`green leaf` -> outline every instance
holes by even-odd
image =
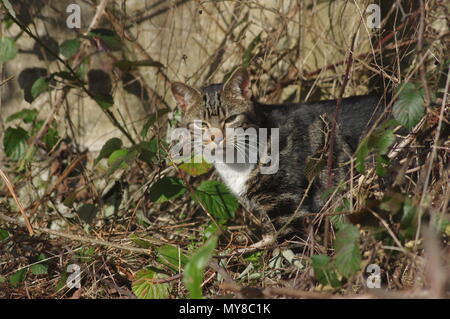
[[[142,142],[137,146],[140,150],[143,160],[146,160],[149,155],[151,155],[152,159],[156,156],[157,159],[163,159],[167,158],[167,152],[164,150],[168,149],[168,147],[167,143],[163,140],[158,140],[157,138],[153,138],[151,141],[147,142]],[[145,152],[149,152],[148,156],[147,154],[146,156]]]
[[[92,97],[102,109],[108,109],[114,105],[114,100],[112,96],[113,95],[105,95],[103,96],[92,96]]]
[[[199,157],[194,157],[192,158],[188,161],[179,165],[179,168],[188,173],[189,175],[194,176],[198,176],[206,173],[211,169],[212,165],[204,160],[201,156],[202,155],[198,155],[201,157],[201,163],[200,160],[195,160]]]
[[[30,267],[31,269],[32,274],[37,275],[47,274],[48,272],[48,266],[42,263],[37,263],[39,264],[35,264]]]
[[[114,151],[109,157],[108,160],[108,165],[110,166],[107,172],[107,176],[113,174],[116,170],[120,168],[125,169],[128,167],[128,163],[137,157],[138,153],[139,152],[135,150],[123,149],[122,149]]]
[[[47,90],[49,86],[48,87],[48,82],[46,78],[44,77],[39,77],[33,84],[31,90],[31,94],[34,100],[35,99],[39,96],[39,95]]]
[[[50,150],[54,147],[54,145],[58,142],[59,138],[57,130],[51,127],[49,127],[46,134],[44,135],[43,140],[46,145],[47,149]]]
[[[333,265],[328,256],[324,255],[315,255],[311,257],[312,265],[314,272],[315,277],[321,284],[326,285],[330,285],[335,288],[340,286],[341,284],[334,269]]]
[[[160,279],[167,278],[167,276],[163,274],[156,273],[149,269],[142,269],[136,273],[135,280],[132,284],[132,290],[135,295],[140,299],[165,299],[169,297],[170,293],[170,285],[167,283],[159,283],[161,284],[154,283],[154,279]]]
[[[157,61],[150,59],[146,59],[148,60],[135,61],[121,60],[114,63],[114,67],[115,66],[126,72],[130,71],[135,70],[139,67],[152,67],[163,68],[164,66],[163,64],[158,61]]]
[[[18,52],[14,40],[8,37],[1,37],[0,40],[0,64],[13,59],[15,58]]]
[[[183,282],[188,290],[188,294],[190,299],[198,299],[202,298],[201,286],[203,279],[203,271],[212,255],[217,243],[217,236],[212,236],[194,255],[187,264],[183,276]]]
[[[95,159],[94,164],[95,166],[102,159],[104,158],[108,158],[113,152],[122,148],[123,144],[122,140],[118,138],[112,138],[106,142],[103,146],[97,158]]]
[[[215,235],[219,231],[219,227],[223,228],[222,229],[226,226],[221,225],[222,226],[217,225],[217,223],[210,221],[203,230],[202,232],[201,232],[205,240],[210,238],[211,236]],[[220,224],[220,220],[219,223]]]
[[[400,124],[409,129],[413,128],[420,120],[423,116],[425,111],[423,104],[423,89],[412,83],[405,83],[399,88],[399,92],[398,99],[393,107],[393,116]]]
[[[188,257],[184,255],[178,247],[170,245],[165,245],[160,247],[157,249],[158,254],[157,261],[162,264],[165,265],[175,272],[179,272],[180,267],[182,270],[189,261]]]
[[[81,249],[77,251],[76,255],[78,256],[80,262],[87,262],[91,261],[96,254],[95,249],[92,247],[82,247]]]
[[[113,30],[101,28],[97,28],[90,31],[87,36],[91,38],[96,38],[101,40],[103,45],[108,49],[113,50],[118,50],[122,49],[123,46],[121,41],[119,37]]]
[[[214,217],[220,220],[227,220],[234,217],[235,212],[239,206],[238,202],[234,195],[230,193],[226,186],[220,182],[216,181],[204,181],[198,188],[195,193],[197,197],[201,202],[209,213]]]
[[[365,168],[365,161],[370,151],[374,151],[376,155],[376,171],[379,176],[384,176],[385,172],[384,165],[389,163],[388,159],[384,156],[389,150],[391,146],[395,141],[395,137],[392,129],[386,129],[391,126],[392,122],[388,121],[383,124],[382,127],[370,135],[365,137],[360,143],[357,149],[356,154],[356,169],[363,175]]]
[[[66,287],[68,276],[69,276],[67,272],[65,271],[63,272],[62,272],[58,281],[56,284],[56,291],[59,291]]]
[[[127,155],[131,152],[127,149],[119,149],[114,151],[109,155],[108,160],[108,164],[110,167],[118,164],[121,168],[126,168],[127,166],[127,162],[126,164]]]
[[[149,142],[145,141],[138,144],[132,147],[139,153],[139,159],[149,164],[150,165],[154,162],[156,154],[157,154],[159,150],[160,157],[164,157],[165,152],[163,151],[161,147],[158,147],[158,142],[155,138],[153,140]]]
[[[87,223],[91,223],[94,219],[98,211],[97,207],[95,205],[91,204],[83,204],[77,211],[79,218]]]
[[[364,137],[361,141],[357,149],[356,154],[356,168],[359,173],[363,174],[365,170],[365,158],[368,156],[369,152],[368,141],[368,137]]]
[[[406,198],[403,205],[403,213],[402,215],[400,224],[402,229],[406,229],[406,228],[411,226],[413,222],[414,218],[416,214],[416,208],[413,204],[411,199],[410,198]]]
[[[181,180],[177,178],[173,177],[164,177],[153,184],[149,191],[149,196],[150,200],[156,203],[162,203],[167,201],[178,197],[185,193],[186,189]]]
[[[3,143],[6,156],[15,161],[20,160],[24,155],[26,151],[27,147],[27,141],[29,138],[27,131],[26,131],[20,127],[16,128],[9,127],[6,131],[4,135]]]
[[[357,227],[350,224],[346,224],[337,232],[335,241],[334,246],[336,254],[335,259],[335,265],[340,274],[347,278],[356,273],[360,268],[361,259],[361,255],[359,247],[359,231]]]
[[[382,155],[386,154],[389,150],[390,146],[395,142],[395,138],[394,134],[392,130],[388,129],[389,130],[378,131],[374,133],[374,134],[370,136],[370,146],[374,148],[377,152],[377,153]]]
[[[80,63],[79,67],[75,70],[77,75],[80,79],[84,79],[85,78],[87,73],[87,69],[86,62],[81,62],[83,63]]]
[[[387,156],[377,155],[376,158],[376,167],[375,165],[376,173],[377,175],[382,177],[386,175],[386,172],[385,165],[389,164],[389,158],[388,160]]]
[[[169,112],[170,112],[170,109],[162,109],[150,115],[147,121],[143,127],[140,134],[144,138],[146,137],[149,129],[158,119]]]
[[[341,229],[344,225],[348,224],[348,220],[344,214],[340,215],[335,215],[330,217],[330,220],[332,224],[337,230]],[[343,202],[340,206],[335,209],[335,212],[351,211],[351,205],[350,201],[346,198],[343,198]]]
[[[29,123],[33,122],[37,118],[38,112],[36,109],[24,109],[11,115],[6,119],[6,122],[9,122],[18,119],[22,119],[25,123]]]
[[[9,283],[12,285],[10,286],[16,287],[25,280],[27,272],[27,268],[23,268],[15,273],[9,277]]]
[[[60,50],[61,54],[67,58],[70,58],[78,52],[81,43],[79,39],[72,39],[68,40],[65,40],[60,46]]]
[[[139,247],[147,249],[151,247],[151,242],[150,242],[147,240],[143,239],[136,234],[134,233],[132,234],[130,234],[129,239],[139,246]]]
[[[7,230],[1,229],[0,230],[0,241],[2,241],[8,238],[9,236],[9,234]]]

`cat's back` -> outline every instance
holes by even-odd
[[[264,115],[267,127],[277,127],[289,134],[295,131],[300,134],[308,132],[311,135],[311,130],[318,126],[315,123],[328,121],[331,124],[336,108],[337,100],[325,100],[316,102],[298,103],[276,104],[259,104],[256,106]],[[338,117],[339,129],[353,149],[355,148],[360,138],[376,120],[380,113],[381,109],[379,105],[380,98],[372,95],[363,95],[350,97],[342,99],[342,106]]]

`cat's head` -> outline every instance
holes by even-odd
[[[198,90],[182,83],[174,82],[171,87],[173,95],[182,111],[182,126],[192,130],[195,128],[211,132],[209,141],[204,141],[204,144],[217,144],[226,139],[226,128],[241,128],[245,130],[252,127],[257,129],[257,118],[254,109],[254,105],[251,99],[249,72],[244,68],[238,68],[224,84],[216,84],[208,86]],[[215,132],[220,131],[221,137],[217,138],[219,134],[215,134]]]
[[[254,116],[253,104],[251,98],[249,72],[244,68],[238,68],[224,84],[216,84],[205,87],[199,90],[182,83],[174,82],[171,87],[173,95],[183,113],[183,119],[182,124],[187,126],[196,120],[202,121],[206,126],[219,128],[231,125],[234,127],[242,127],[248,119],[246,118]]]

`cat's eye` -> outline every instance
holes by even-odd
[[[225,123],[230,123],[234,121],[238,118],[240,114],[234,114],[236,115],[232,115],[228,117],[225,121]]]
[[[205,122],[201,121],[195,121],[191,123],[190,126],[194,128],[201,129],[206,129],[210,126]]]

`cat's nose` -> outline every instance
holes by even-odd
[[[221,131],[222,130],[211,128],[205,132],[204,139],[207,142],[212,142],[218,145],[223,139],[223,135]]]
[[[211,140],[212,141],[216,143],[216,144],[221,143],[219,142],[223,140],[223,138],[221,134],[219,135],[214,135],[214,134],[210,136]]]

